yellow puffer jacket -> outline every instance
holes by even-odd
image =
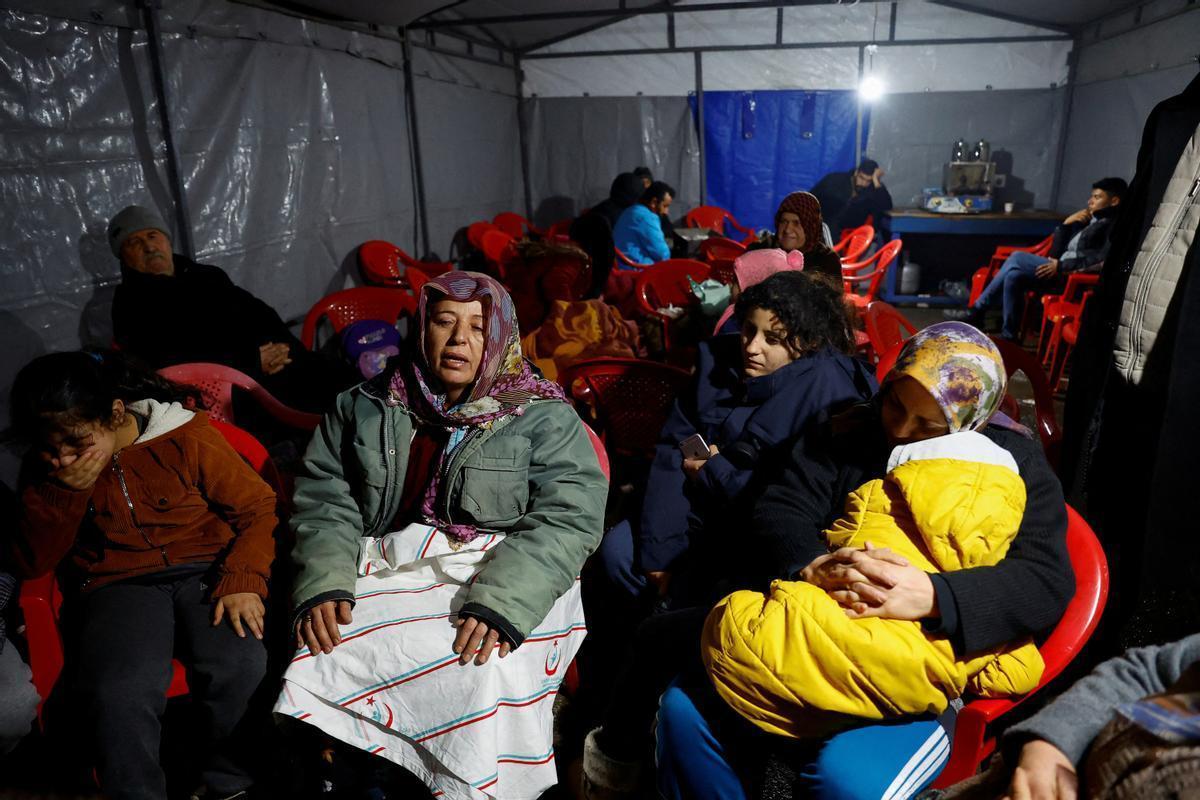
[[[966,693],[991,697],[1026,693],[1037,686],[1044,664],[1032,641],[958,661],[948,641],[927,635],[918,622],[872,618],[852,620],[826,592],[805,582],[776,580],[767,594],[742,590],[723,599],[707,617],[701,653],[716,691],[739,713],[769,733],[810,739],[862,722],[944,710],[950,700]],[[894,449],[887,477],[866,483],[848,497],[845,515],[826,532],[831,549],[871,545],[890,548],[927,572],[951,571],[995,564],[1004,557],[1022,519],[1026,497],[1024,486],[1011,455],[979,433],[962,432]]]

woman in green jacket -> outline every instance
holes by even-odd
[[[311,441],[296,483],[291,527],[295,535],[294,628],[298,646],[275,711],[314,724],[330,735],[399,764],[449,798],[481,791],[500,797],[535,797],[554,783],[550,715],[554,692],[585,632],[576,575],[601,538],[607,483],[585,429],[558,386],[533,373],[521,353],[513,303],[501,284],[475,272],[451,272],[423,286],[417,316],[419,345],[411,358],[396,358],[380,376],[341,395]]]

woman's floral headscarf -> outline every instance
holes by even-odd
[[[422,286],[417,311],[418,352],[411,358],[396,361],[389,383],[388,405],[404,405],[421,423],[446,428],[450,436],[423,500],[422,512],[427,521],[462,542],[469,542],[479,535],[473,526],[450,524],[436,518],[436,503],[441,475],[447,458],[473,428],[486,428],[502,417],[522,414],[526,405],[536,399],[566,401],[562,387],[535,374],[522,354],[515,311],[511,297],[502,285],[488,276],[475,272],[454,271],[431,279]],[[428,316],[434,304],[445,298],[461,302],[481,301],[486,322],[484,351],[475,381],[468,395],[458,405],[447,407],[445,394],[427,366],[425,352],[425,333]]]
[[[981,331],[963,322],[943,322],[926,327],[908,340],[884,380],[885,384],[902,377],[913,378],[932,395],[944,413],[951,433],[980,430],[995,416],[1006,427],[1024,428],[998,412],[1006,391],[1007,377],[1003,359],[996,345]]]

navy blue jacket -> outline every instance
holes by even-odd
[[[872,397],[877,387],[872,371],[860,360],[828,349],[800,359],[763,378],[742,379],[740,336],[720,335],[700,345],[696,387],[677,399],[662,431],[649,475],[639,530],[639,565],[643,571],[667,570],[687,550],[698,519],[707,522],[713,513],[723,516],[740,511],[735,501],[743,499],[755,476],[757,466],[770,454],[787,451],[787,445],[824,412]],[[712,457],[690,485],[682,469],[682,455],[677,444],[698,432],[708,444],[715,444],[721,452]]]

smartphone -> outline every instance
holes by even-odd
[[[682,452],[685,459],[692,459],[707,460],[711,455],[708,445],[700,434],[696,433],[679,443],[679,447]]]

